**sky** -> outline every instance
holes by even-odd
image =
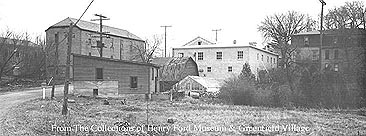
[[[267,16],[279,13],[284,13],[292,10],[307,14],[317,20],[321,10],[321,3],[317,0],[214,0],[95,0],[82,18],[82,20],[89,21],[96,18],[93,14],[101,14],[111,18],[102,24],[127,30],[143,39],[152,38],[153,35],[164,36],[164,29],[160,26],[167,25],[173,26],[167,29],[167,45],[169,48],[181,46],[198,36],[202,37],[208,40],[215,42],[215,33],[212,29],[222,29],[218,33],[218,43],[232,43],[233,39],[239,44],[248,44],[248,42],[256,42],[259,44],[265,43],[261,33],[257,29],[261,22]],[[34,36],[41,35],[45,36],[45,30],[50,26],[68,17],[79,18],[89,4],[93,0],[0,0],[0,34],[7,29],[17,32],[26,32]],[[343,5],[347,1],[353,0],[324,0],[327,4],[324,8],[325,14],[328,9]]]

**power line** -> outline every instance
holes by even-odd
[[[165,46],[164,57],[166,57],[166,51],[167,47],[166,40],[166,31],[167,27],[173,27],[171,26],[162,26],[160,27],[164,27],[165,33]]]

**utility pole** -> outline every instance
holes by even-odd
[[[65,73],[66,77],[65,75],[64,90],[64,99],[62,111],[62,115],[66,115],[67,113],[67,102],[68,98],[67,97],[69,85],[70,75],[70,57],[71,53],[72,39],[72,35],[73,23],[71,23],[69,28],[68,37],[68,41],[67,52],[66,69]]]
[[[162,26],[160,27],[164,27],[165,31],[165,46],[164,57],[166,57],[167,44],[166,43],[166,33],[167,27],[173,27],[171,26]]]
[[[105,47],[103,41],[103,37],[107,37],[108,38],[105,34],[109,32],[103,32],[103,23],[102,25],[103,20],[111,20],[105,16],[104,16],[100,14],[93,14],[98,17],[100,18],[98,19],[93,19],[90,21],[99,21],[100,28],[99,35],[100,36],[91,36],[94,37],[98,37],[99,39],[99,41],[97,41],[97,45],[96,46],[92,46],[92,48],[99,48],[100,57],[103,57],[103,48]]]
[[[62,115],[67,115],[68,110],[67,106],[68,96],[67,98],[69,86],[70,80],[70,66],[71,68],[70,62],[71,62],[70,58],[71,54],[72,40],[72,30],[75,25],[79,22],[82,17],[86,12],[89,8],[91,4],[92,4],[94,0],[92,0],[88,6],[80,17],[74,24],[72,23],[70,23],[70,25],[67,38],[68,38],[67,48],[67,52],[66,69],[65,74],[64,91],[64,98],[62,110]]]
[[[321,61],[322,63],[322,54],[323,38],[323,9],[326,4],[324,1],[325,0],[318,0],[320,1],[322,5],[321,10],[321,14],[320,29],[320,42],[319,55],[320,53],[319,57],[320,69],[321,70],[322,65]]]
[[[218,31],[221,31],[221,29],[215,29],[211,31],[215,31],[215,40],[217,44],[218,38],[217,40]]]

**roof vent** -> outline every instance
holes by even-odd
[[[233,44],[236,44],[238,42],[235,40],[233,40]]]

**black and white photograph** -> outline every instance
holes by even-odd
[[[257,0],[251,1],[235,0],[78,0],[0,0],[0,136],[193,136],[366,136],[366,0]]]

